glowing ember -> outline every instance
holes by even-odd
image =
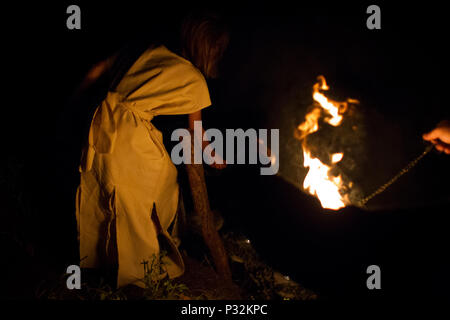
[[[329,173],[334,166],[329,166],[323,163],[317,158],[312,157],[306,145],[306,136],[319,130],[319,121],[323,113],[324,121],[333,126],[339,126],[343,119],[343,114],[347,109],[347,103],[358,103],[357,100],[350,99],[346,102],[337,102],[329,99],[320,91],[325,91],[329,89],[324,76],[319,76],[318,81],[313,88],[313,98],[319,105],[305,116],[305,121],[298,126],[298,136],[302,143],[304,159],[304,167],[309,169],[307,174],[303,183],[303,188],[320,200],[322,207],[329,209],[337,210],[346,206],[349,202],[348,197],[342,195],[340,191],[345,187],[341,176],[333,176]],[[330,156],[331,164],[335,164],[341,161],[344,157],[344,153],[335,153]]]

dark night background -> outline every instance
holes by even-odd
[[[448,296],[449,209],[450,157],[433,152],[389,189],[372,200],[367,211],[352,207],[332,213],[322,209],[317,201],[299,190],[304,175],[300,143],[293,138],[293,130],[303,120],[307,107],[312,104],[311,91],[318,75],[323,74],[331,87],[329,95],[337,99],[358,98],[361,102],[353,119],[345,120],[359,125],[357,132],[330,132],[334,139],[331,146],[317,138],[322,150],[345,148],[348,161],[341,169],[366,195],[389,179],[425,148],[420,136],[443,119],[449,119],[447,70],[448,66],[447,27],[444,9],[437,4],[415,5],[411,2],[396,5],[380,3],[382,30],[367,30],[366,25],[368,3],[351,4],[301,3],[297,1],[291,4],[231,4],[213,7],[227,17],[231,32],[231,42],[223,61],[221,78],[209,83],[213,106],[204,111],[204,127],[225,128],[280,128],[280,174],[276,176],[259,176],[257,166],[230,166],[221,173],[207,168],[207,181],[212,205],[221,210],[228,227],[245,233],[262,257],[279,270],[324,298],[375,299],[404,297],[421,299]],[[74,2],[81,7],[82,30],[66,30],[66,9],[72,2],[64,1],[58,4],[19,5],[5,12],[11,19],[5,36],[9,91],[3,93],[12,101],[3,106],[0,214],[1,274],[6,278],[2,281],[0,297],[32,298],[34,286],[77,260],[74,198],[78,176],[77,167],[81,125],[90,112],[87,108],[74,109],[70,97],[90,67],[135,40],[156,39],[172,42],[180,20],[189,9],[190,5],[120,2],[112,4],[94,5],[85,1]],[[372,264],[380,265],[382,290],[375,292],[365,289],[366,267]],[[154,120],[160,130],[183,125],[185,117]]]

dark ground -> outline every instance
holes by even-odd
[[[219,128],[280,128],[280,176],[260,177],[256,166],[233,166],[207,177],[212,205],[221,209],[228,226],[246,233],[259,253],[276,268],[324,298],[372,299],[395,298],[448,298],[448,247],[450,158],[434,153],[429,155],[414,169],[384,193],[373,199],[367,211],[351,207],[334,214],[322,210],[316,200],[299,191],[298,186],[304,174],[301,167],[300,144],[292,137],[292,131],[301,121],[311,101],[311,89],[317,75],[324,74],[336,99],[357,98],[362,102],[358,110],[360,126],[357,137],[344,132],[343,148],[350,146],[349,158],[356,164],[354,170],[346,171],[366,194],[391,177],[424,148],[420,135],[444,118],[450,118],[446,88],[447,57],[445,12],[440,6],[382,5],[382,30],[372,31],[365,29],[367,4],[349,5],[272,6],[255,4],[220,8],[229,18],[233,38],[223,64],[221,79],[209,82],[214,106],[204,111],[205,126]],[[176,13],[161,6],[121,5],[96,6],[82,2],[82,31],[70,31],[65,28],[65,10],[69,2],[55,5],[38,5],[32,10],[10,9],[10,14],[15,17],[5,38],[11,71],[9,96],[13,101],[4,110],[1,198],[1,274],[6,276],[0,294],[1,298],[33,298],[35,285],[50,278],[77,260],[73,199],[77,181],[78,144],[80,133],[77,127],[86,117],[86,109],[70,110],[68,102],[75,87],[93,64],[111,54],[134,38],[144,37],[170,39],[184,7]],[[382,272],[382,291],[367,291],[365,268],[372,264],[380,265]],[[160,119],[156,123],[161,129],[180,126],[185,119],[178,117],[172,120]]]

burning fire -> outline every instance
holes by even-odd
[[[306,145],[306,136],[319,130],[319,119],[324,115],[324,121],[333,126],[339,126],[343,119],[343,115],[347,109],[348,103],[358,103],[358,100],[349,99],[345,102],[337,102],[329,99],[320,91],[325,91],[329,89],[323,76],[319,76],[318,81],[313,87],[313,99],[317,102],[317,106],[305,116],[305,121],[298,126],[297,136],[302,142],[304,161],[303,166],[309,169],[303,183],[303,188],[319,199],[323,208],[337,210],[344,207],[350,203],[346,195],[342,195],[340,191],[345,187],[341,176],[333,176],[329,174],[333,167],[323,163],[317,158],[312,157]],[[333,166],[344,158],[344,153],[335,153],[330,155],[330,161]]]
[[[311,157],[309,151],[303,150],[304,158],[304,167],[309,167],[309,170],[303,184],[304,189],[309,191],[309,193],[318,197],[321,203],[322,207],[336,210],[346,206],[346,204],[339,191],[342,186],[342,180],[340,176],[334,177],[329,177],[330,167],[322,163],[319,159]],[[341,160],[343,155],[342,153],[337,153],[332,155],[332,159],[336,157],[339,159],[335,163]]]

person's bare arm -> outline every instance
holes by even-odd
[[[94,83],[103,75],[109,70],[117,57],[117,54],[114,55],[106,59],[95,64],[88,72],[81,83],[77,90],[79,92],[86,90],[89,87]]]
[[[200,110],[189,115],[189,127],[193,132],[194,128],[194,122],[197,121],[202,121],[201,110]],[[209,144],[208,141],[203,141],[202,137],[204,136],[204,130],[202,125],[201,132],[201,136],[196,138],[201,140],[202,142],[202,149],[203,151],[208,144]],[[222,169],[226,167],[225,159],[221,161],[224,162],[220,164],[218,163],[212,163],[210,166],[217,169]],[[213,156],[218,157],[218,154]]]

